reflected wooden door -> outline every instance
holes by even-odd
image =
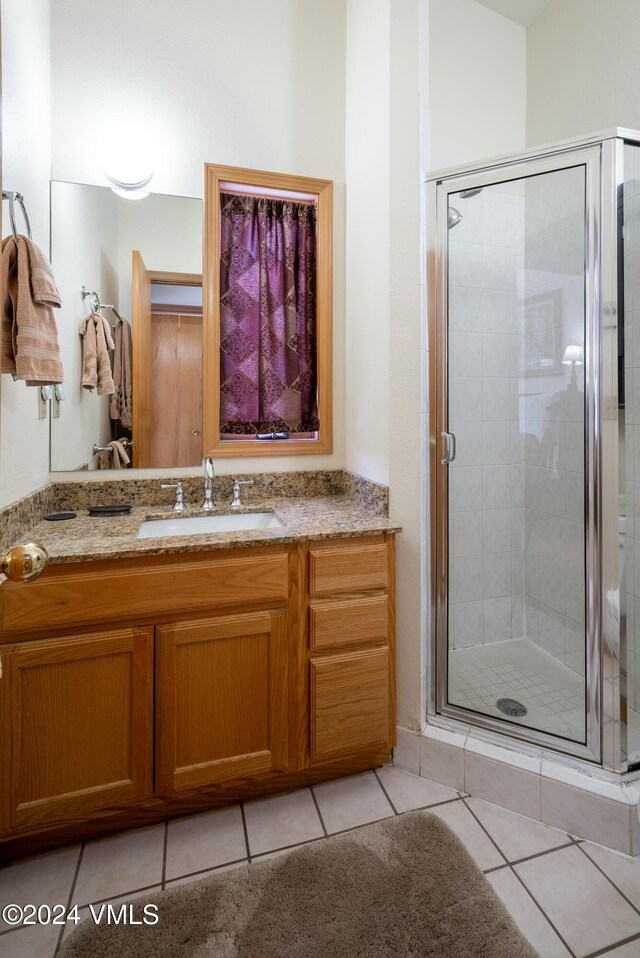
[[[151,408],[147,465],[158,467],[172,467],[200,464],[202,456],[202,312],[162,311],[152,305],[150,354]]]
[[[151,278],[139,251],[132,250],[132,304],[133,374],[133,411],[132,434],[134,442],[132,463],[134,467],[143,467],[152,465],[148,459],[150,451],[150,424],[152,401],[147,359],[150,353],[151,313]]]

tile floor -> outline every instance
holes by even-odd
[[[514,639],[451,651],[449,662],[449,701],[453,704],[489,715],[568,738],[573,741],[585,741],[585,689],[583,677],[526,639]],[[527,715],[521,718],[507,717],[496,707],[496,701],[504,696],[517,700],[527,707]]]
[[[605,954],[614,958],[640,957],[640,863],[516,814],[391,767],[384,768],[280,796],[261,799],[74,846],[16,863],[0,871],[0,903],[76,903],[83,915],[89,903],[125,900],[147,891],[175,887],[216,871],[279,854],[287,849],[413,809],[429,808],[455,831],[542,958],[581,958]],[[67,929],[48,926],[8,930],[4,925],[0,930],[0,958],[53,958]]]

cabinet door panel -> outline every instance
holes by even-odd
[[[368,747],[383,746],[389,743],[389,710],[390,700],[389,649],[382,648],[359,653],[323,656],[311,660],[311,756],[314,763],[345,754],[355,753]]]
[[[151,629],[122,630],[26,644],[5,652],[10,704],[11,766],[8,777],[10,818],[13,827],[81,817],[92,810],[137,799],[151,793],[152,730],[153,637]]]
[[[286,768],[287,763],[288,723],[288,678],[285,618],[284,613],[260,612],[178,623],[158,628],[157,695],[157,788],[162,791],[194,787]]]

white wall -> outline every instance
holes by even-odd
[[[431,128],[429,165],[432,170],[494,156],[523,148],[525,135],[526,73],[526,29],[472,0],[429,0],[429,107]]]
[[[60,405],[60,416],[51,422],[51,462],[54,469],[74,469],[92,464],[92,444],[103,445],[111,439],[109,411],[110,399],[82,388],[82,342],[79,332],[79,324],[89,311],[88,302],[84,302],[81,295],[81,285],[98,292],[105,303],[118,302],[118,205],[121,201],[109,190],[69,183],[55,182],[52,186],[51,200],[52,240],[51,258],[63,304],[58,314],[61,352],[63,358],[65,399]]]
[[[390,0],[347,0],[346,119],[347,238],[346,257],[347,298],[346,359],[348,374],[346,384],[346,467],[354,472],[385,484],[389,481],[389,343],[390,247],[389,242],[390,202],[389,164]]]
[[[132,316],[132,249],[140,252],[148,270],[189,273],[202,273],[202,225],[203,205],[200,199],[154,194],[141,201],[118,200],[119,228],[119,260],[118,267],[119,289],[118,302],[123,313],[131,322]]]
[[[84,0],[53,0],[52,38],[53,116],[53,176],[58,179],[104,183],[103,169],[110,144],[122,141],[133,146],[140,130],[155,167],[152,190],[182,195],[202,196],[203,165],[206,161],[327,178],[334,180],[334,455],[242,460],[242,471],[333,468],[344,465],[345,211],[345,0],[323,0],[321,13],[315,0],[237,0],[233,4],[219,0],[185,0],[178,13],[173,0],[117,0],[89,4]],[[237,472],[238,460],[220,461],[220,472]],[[109,50],[109,57],[96,68],[96,49]]]
[[[530,26],[527,33],[527,145],[534,146],[615,126],[639,127],[640,123],[640,72],[638,68],[638,38],[640,34],[640,5],[634,0],[553,0]]]
[[[390,512],[404,529],[397,542],[397,616],[398,722],[413,727],[422,723],[424,714],[422,695],[425,683],[424,632],[421,625],[421,614],[426,602],[425,546],[422,540],[421,497],[423,467],[426,462],[421,399],[421,285],[423,266],[420,251],[421,180],[420,175],[420,67],[421,45],[420,26],[424,19],[422,0],[393,0],[390,37],[390,274],[389,307],[390,366],[389,375],[390,443]]]
[[[3,189],[23,192],[32,228],[33,240],[47,252],[49,236],[50,114],[49,40],[50,36],[49,0],[2,0],[2,90]],[[23,382],[14,383],[8,374],[1,377],[0,446],[0,507],[19,498],[46,482],[48,474],[48,421],[38,421],[38,389],[26,387]],[[3,237],[9,233],[8,204],[5,200],[2,215]],[[18,230],[23,230],[21,216],[17,213]]]
[[[421,483],[420,402],[420,41],[420,0],[347,0],[346,160],[347,212],[346,465],[350,470],[389,485],[391,513],[404,529],[397,542],[397,627],[398,721],[414,727],[420,724],[423,663],[420,616],[422,600],[420,498]]]

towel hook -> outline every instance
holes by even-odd
[[[20,206],[27,231],[28,238],[32,240],[32,235],[30,223],[26,209],[23,194],[19,192],[2,190],[2,198],[9,200],[9,215],[11,227],[14,238],[17,243],[18,237],[15,215],[15,203],[17,202]]]

